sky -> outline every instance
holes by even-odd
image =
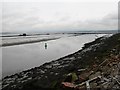
[[[95,1],[90,2],[90,0],[85,0],[83,3],[82,1],[78,2],[75,0],[70,0],[69,2],[65,0],[66,1],[56,1],[52,0],[51,2],[47,0],[39,2],[38,2],[35,0],[30,0],[29,2],[26,0],[23,1],[23,0],[20,1],[16,0],[17,1],[13,0],[8,2],[8,0],[4,0],[4,2],[2,2],[2,31],[5,32],[22,32],[27,31],[25,32],[31,31],[35,31],[33,32],[40,31],[65,31],[78,30],[82,31],[87,30],[114,30],[118,29],[118,2],[114,0],[110,0],[106,1],[106,2],[102,0],[97,2],[97,0]]]

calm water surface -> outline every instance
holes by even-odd
[[[3,76],[10,75],[15,73],[21,71],[38,66],[39,66],[46,62],[51,62],[49,61],[55,60],[59,58],[75,52],[82,48],[83,45],[88,42],[95,40],[96,36],[95,33],[93,36],[92,34],[90,35],[73,36],[71,37],[65,37],[55,40],[44,42],[35,43],[29,44],[19,45],[6,47],[2,47],[2,62]],[[45,49],[45,43],[47,43],[47,49]]]

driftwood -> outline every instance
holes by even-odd
[[[90,89],[89,81],[86,81],[86,84],[87,90],[91,90]]]
[[[116,80],[116,81],[120,86],[120,83],[115,77],[111,77],[115,80]]]
[[[87,82],[91,82],[101,77],[102,76],[99,76],[95,77],[91,79],[81,83],[81,84],[76,85],[76,87],[82,86],[83,85],[87,83],[85,82],[89,83]]]

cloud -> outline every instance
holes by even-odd
[[[107,15],[100,19],[92,20],[85,21],[84,24],[81,24],[78,26],[83,27],[83,29],[97,30],[117,30],[118,28],[118,13],[116,12],[117,13],[113,12],[115,13],[111,13]]]
[[[3,31],[12,31],[10,32],[19,31],[27,31],[46,30],[75,30],[73,29],[82,30],[94,30],[103,29],[101,30],[108,29],[117,29],[117,13],[108,14],[112,11],[110,10],[116,10],[115,4],[111,3],[4,3],[3,8]]]

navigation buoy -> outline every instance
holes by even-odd
[[[45,43],[45,49],[47,49],[47,43]]]

